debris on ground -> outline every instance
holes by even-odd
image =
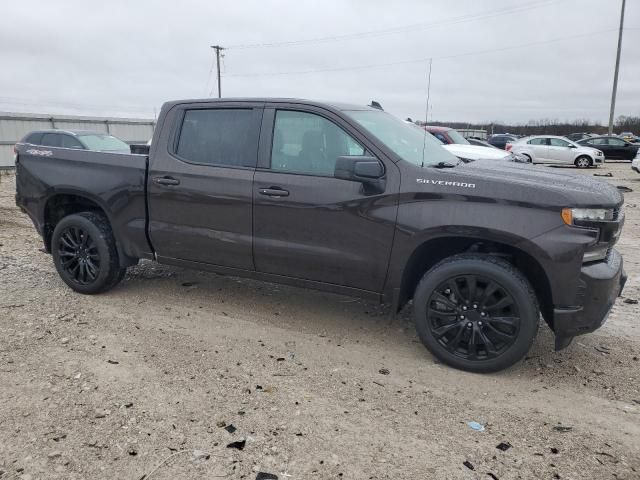
[[[597,351],[604,354],[610,354],[610,348],[604,345],[597,345],[593,348]]]
[[[613,174],[610,172],[609,172],[605,174],[600,174],[596,173],[592,174],[595,176],[604,177],[613,177]]]
[[[508,442],[501,442],[495,447],[498,449],[502,451],[505,451],[511,448],[513,446]]]
[[[624,303],[629,304],[637,304],[640,302],[636,299],[629,298],[625,298],[624,301]]]
[[[485,427],[481,424],[477,422],[473,421],[471,421],[467,422],[467,424],[471,429],[482,432],[485,431]]]
[[[232,442],[227,445],[227,448],[235,449],[239,450],[243,450],[244,449],[246,444],[246,440],[242,440],[238,441]]]
[[[379,371],[380,374],[384,375],[388,375],[390,374],[390,370],[386,368],[381,368]]]
[[[619,191],[626,192],[633,192],[633,189],[630,188],[625,186],[617,186],[617,188]]]
[[[232,424],[230,424],[226,426],[225,425],[224,429],[231,434],[232,434],[237,431],[237,428]]]
[[[557,425],[553,427],[553,430],[564,433],[567,432],[571,431],[573,428],[574,427]]]
[[[211,454],[205,451],[199,450],[193,450],[191,460],[192,463],[200,463],[204,461],[209,460],[211,456]]]
[[[463,463],[464,466],[473,471],[475,469],[474,465],[470,462],[466,460]]]
[[[278,476],[274,474],[263,472],[258,472],[256,478],[256,480],[278,480]]]

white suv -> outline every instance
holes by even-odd
[[[542,163],[555,164],[574,165],[579,168],[585,168],[593,166],[597,166],[604,163],[604,156],[603,152],[594,148],[579,145],[571,141],[564,137],[556,136],[533,136],[520,139],[512,144],[510,150],[507,144],[507,149],[514,153],[522,155],[526,157],[533,163]]]

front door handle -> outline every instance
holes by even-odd
[[[154,177],[153,180],[156,184],[170,186],[180,185],[180,181],[179,180],[169,176],[166,176],[162,177]]]
[[[289,191],[285,190],[280,187],[271,186],[273,187],[259,189],[259,193],[262,195],[274,197],[285,197],[289,196]]]

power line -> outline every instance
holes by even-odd
[[[496,17],[520,12],[551,5],[562,2],[567,0],[545,0],[512,7],[489,11],[484,13],[472,14],[446,18],[441,20],[429,23],[420,23],[401,26],[390,28],[315,38],[265,43],[241,44],[228,46],[227,49],[244,49],[265,48],[284,47],[323,43],[346,40],[368,38],[378,36],[406,33],[407,31],[427,29],[431,27],[454,24]]]
[[[392,62],[371,64],[343,67],[333,67],[321,69],[306,70],[282,72],[260,72],[228,74],[224,75],[226,77],[250,77],[273,76],[299,75],[330,72],[334,72],[356,70],[385,67],[424,62],[430,59],[438,60],[456,58],[512,50],[551,43],[578,38],[588,37],[599,34],[607,33],[618,30],[617,27],[603,30],[540,41],[506,47],[480,50],[473,51],[457,54],[441,56],[433,56]],[[639,28],[628,28],[624,30],[635,30]]]

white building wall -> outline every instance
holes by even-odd
[[[0,112],[0,168],[14,166],[13,155],[13,145],[31,131],[55,128],[60,129],[83,130],[89,130],[112,134],[128,143],[145,143],[152,137],[155,126],[155,121],[150,119],[137,119],[102,117],[90,117],[61,115],[31,114]]]

